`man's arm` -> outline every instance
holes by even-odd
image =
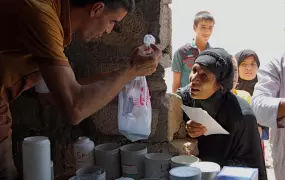
[[[183,68],[182,60],[180,54],[179,50],[176,52],[175,52],[171,65],[171,66],[173,73],[173,77],[172,92],[175,93],[176,93],[177,89],[180,88],[181,80],[181,75]]]
[[[260,68],[258,72],[258,81],[255,87],[254,92],[251,103],[253,111],[254,111],[257,118],[259,124],[264,126],[273,128],[277,128],[277,121],[280,117],[284,117],[285,113],[284,112],[284,98],[279,98],[278,96],[280,89],[280,85],[281,81],[280,76],[280,68],[282,68],[280,59],[274,59],[268,63],[265,67]]]
[[[77,81],[80,85],[84,85],[91,84],[97,82],[101,80],[102,81],[109,77],[110,76],[115,76],[117,75],[116,71],[109,71],[111,72],[106,72],[95,74],[94,76],[78,79]],[[50,105],[56,105],[55,101],[51,93],[43,93],[39,92],[37,97],[39,101],[43,106]]]
[[[162,51],[156,46],[151,44],[151,48],[155,51],[148,55],[144,54],[144,50],[143,47],[136,48],[129,64],[125,69],[115,71],[113,76],[110,76],[105,79],[89,84],[89,82],[82,83],[87,85],[82,85],[76,81],[74,73],[69,64],[67,58],[64,53],[64,33],[61,24],[55,11],[48,4],[44,7],[33,8],[30,6],[23,6],[20,11],[25,15],[20,17],[19,23],[21,27],[20,36],[21,34],[21,42],[25,48],[33,57],[33,62],[38,64],[39,69],[46,83],[56,102],[62,110],[62,113],[68,117],[72,124],[77,124],[90,115],[103,107],[115,97],[122,88],[136,76],[144,76],[152,74],[156,69]]]
[[[121,70],[119,69],[117,69],[117,70],[106,72],[99,73],[94,75],[94,76],[83,78],[77,80],[79,84],[84,85],[94,83],[98,81],[104,80],[110,76],[116,76],[117,71]]]
[[[70,67],[60,67],[52,66],[48,67],[44,66],[40,66],[40,70],[44,79],[54,98],[56,102],[62,110],[70,119],[72,124],[76,125],[80,123],[84,119],[93,113],[99,110],[112,100],[124,86],[126,84],[134,78],[134,74],[130,73],[130,70],[118,70],[115,76],[110,76],[103,81],[98,81],[92,84],[86,85],[80,85],[76,80],[73,71]]]
[[[87,85],[82,85],[76,81],[74,74],[71,67],[55,66],[50,66],[39,64],[40,70],[43,77],[56,102],[60,106],[63,111],[71,120],[72,124],[78,124],[84,119],[102,108],[113,99],[126,84],[131,81],[134,77],[138,76],[149,75],[154,72],[161,54],[160,50],[156,46],[152,46],[154,53],[148,57],[144,57],[140,54],[142,50],[138,48],[135,52],[135,64],[131,67],[119,70],[113,72],[107,76],[104,76],[104,79],[99,81],[94,78],[95,83],[86,84],[93,80],[91,78],[81,83]],[[144,62],[137,62],[142,61]]]

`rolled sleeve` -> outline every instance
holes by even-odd
[[[179,50],[175,52],[171,65],[173,73],[174,72],[182,72],[183,66],[181,55],[180,56]]]
[[[258,73],[258,82],[255,86],[254,92],[251,103],[252,103],[252,108],[257,118],[259,124],[265,126],[272,128],[277,129],[277,115],[280,102],[284,99],[280,98],[276,98],[279,93],[280,89],[280,78],[278,69],[282,67],[280,65],[278,68],[278,60],[275,59],[267,64],[264,68],[260,68],[259,72]]]
[[[31,52],[34,61],[45,64],[52,65],[66,66],[70,66],[67,58],[64,53],[64,32],[61,23],[57,14],[51,6],[45,3],[37,2],[41,4],[26,4],[21,10],[21,14],[24,14],[26,16],[21,17],[21,24],[23,36],[22,42],[27,50],[27,51]]]

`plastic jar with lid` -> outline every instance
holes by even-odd
[[[75,142],[73,146],[74,150],[74,155],[76,162],[76,167],[77,171],[78,169],[90,166],[94,166],[95,165],[95,161],[94,154],[95,153],[94,149],[95,147],[94,142],[87,137],[79,137],[77,141]]]

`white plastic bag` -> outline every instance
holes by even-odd
[[[137,77],[124,87],[119,94],[118,118],[118,122],[119,132],[133,142],[136,141],[148,138],[151,132],[152,111],[148,87],[145,76],[140,76],[142,77]]]

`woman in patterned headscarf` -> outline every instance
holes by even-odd
[[[198,142],[199,158],[203,161],[208,161],[215,162],[223,166],[240,166],[258,168],[260,180],[267,180],[265,165],[262,153],[260,139],[258,131],[256,119],[248,103],[243,100],[239,97],[235,96],[231,91],[233,87],[234,75],[232,60],[232,56],[227,53],[224,49],[218,48],[214,48],[203,51],[199,54],[192,69],[189,79],[191,83],[187,86],[178,90],[177,94],[181,97],[184,105],[192,107],[202,108],[226,130],[230,133],[228,135],[216,134],[204,136],[204,135],[207,130],[203,125],[198,123],[193,119],[189,120],[186,114],[184,114],[184,119],[186,122],[186,129],[190,137],[197,138]]]

